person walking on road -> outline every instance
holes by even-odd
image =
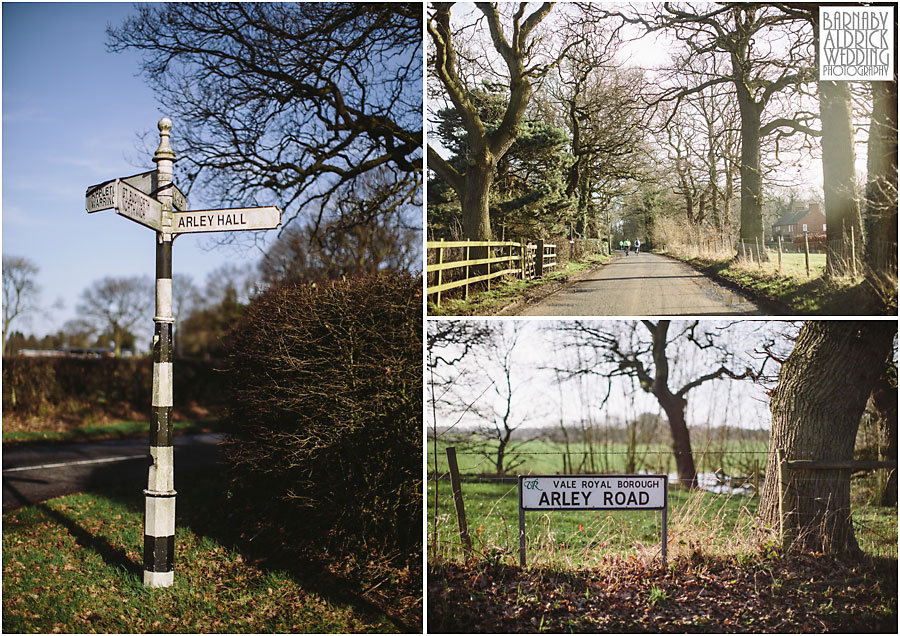
[[[639,239],[635,239],[634,244],[634,250],[636,254],[639,253],[640,247],[640,243]]]
[[[631,244],[630,240],[625,239],[625,251],[626,255],[630,252]]]

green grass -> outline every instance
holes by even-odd
[[[866,280],[860,278],[830,279],[814,273],[809,279],[805,274],[805,267],[798,273],[798,260],[803,263],[803,255],[789,254],[782,275],[776,272],[777,260],[761,267],[755,264],[745,266],[726,259],[681,256],[675,253],[667,254],[689,263],[707,275],[724,280],[736,286],[755,298],[777,304],[782,312],[801,315],[893,315],[897,309],[896,282],[893,289],[876,289]]]
[[[3,514],[3,631],[31,633],[71,632],[142,633],[152,632],[237,633],[309,632],[330,633],[399,631],[397,625],[370,603],[348,601],[354,594],[337,595],[315,580],[303,580],[285,571],[265,568],[228,546],[226,528],[210,527],[210,519],[218,515],[210,491],[218,487],[215,477],[199,489],[195,480],[179,489],[176,541],[175,582],[172,588],[150,589],[142,585],[142,499],[140,494],[77,494]]]
[[[582,568],[597,565],[610,555],[658,555],[660,547],[661,511],[553,511],[549,512],[526,512],[526,549],[529,565],[556,568]],[[692,492],[669,490],[668,554],[702,547],[709,548],[713,539],[722,546],[731,545],[751,521],[758,499],[750,496],[727,496],[698,491]],[[476,554],[511,565],[518,560],[518,503],[516,481],[462,484],[468,528]],[[436,518],[434,507],[435,498],[434,481],[429,481],[428,531],[430,556],[439,556],[445,560],[461,556],[461,548],[449,482],[441,482],[438,489]],[[434,534],[436,522],[437,542]]]
[[[545,440],[531,440],[526,442],[514,442],[505,454],[523,462],[515,471],[535,474],[569,472],[627,472],[628,450],[625,443],[595,443],[591,448],[580,442],[570,442],[568,451],[572,462],[571,467],[562,465],[566,447],[564,443]],[[729,440],[720,442],[694,443],[694,457],[698,472],[724,472],[730,475],[749,475],[764,470],[768,442]],[[437,456],[438,468],[442,473],[447,471],[446,446],[455,446],[461,474],[495,475],[494,453],[498,443],[494,441],[480,441],[473,438],[453,440],[439,439],[437,443]],[[674,472],[675,466],[670,443],[640,444],[635,446],[635,470],[662,473]],[[427,459],[429,472],[433,471],[435,458],[433,439],[429,439]]]
[[[658,556],[660,540],[661,512],[651,511],[554,511],[526,513],[526,547],[529,565],[556,568],[582,568],[596,566],[612,555]],[[492,475],[494,465],[481,453],[496,444],[467,445],[455,442],[468,528],[477,557],[509,565],[518,563],[518,502],[516,474],[562,474],[561,443],[535,439],[521,445],[519,457],[525,462],[503,479]],[[702,491],[687,492],[669,487],[669,556],[689,556],[696,551],[732,556],[753,553],[758,547],[754,540],[755,513],[759,498],[751,495],[723,495]],[[435,444],[428,440],[428,492],[427,527],[430,557],[449,560],[463,557],[449,480],[440,480],[436,492],[433,476]],[[852,481],[853,520],[859,545],[868,555],[895,557],[897,548],[897,509],[872,505],[866,491],[871,485],[864,480]],[[695,461],[699,472],[712,472],[719,469],[730,475],[749,474],[758,469],[761,486],[767,449],[766,442],[732,440],[695,448]],[[656,473],[674,472],[674,462],[668,445],[639,445],[637,456],[643,458],[636,468]],[[589,470],[572,470],[566,472],[625,472],[626,445],[610,444],[604,449],[595,446],[595,466]],[[439,473],[446,474],[446,441],[439,439],[437,461]],[[573,443],[569,448],[576,457],[584,448]]]
[[[428,295],[428,314],[435,316],[492,315],[531,291],[609,260],[609,256],[594,254],[585,257],[579,261],[568,261],[564,267],[552,270],[541,278],[527,281],[511,278],[492,282],[490,290],[471,292],[468,298],[458,297],[447,297],[446,293],[442,295],[440,308],[434,303],[436,296]],[[450,292],[462,294],[461,289]]]
[[[127,439],[147,437],[150,424],[146,421],[122,420],[112,422],[83,424],[67,430],[15,430],[11,431],[3,430],[2,440],[4,444],[51,443],[90,441],[112,439]],[[178,421],[173,422],[173,429],[176,434],[184,434],[220,430],[220,420],[208,419],[206,420]]]

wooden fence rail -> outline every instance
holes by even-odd
[[[555,243],[539,240],[535,243],[508,241],[446,241],[440,240],[426,242],[426,249],[437,254],[426,267],[426,274],[436,274],[436,281],[433,285],[430,278],[427,287],[427,295],[435,294],[435,305],[440,306],[442,292],[462,287],[467,299],[470,285],[485,281],[489,290],[492,279],[510,275],[525,280],[540,277],[547,271],[557,265],[556,248]],[[444,252],[449,249],[463,249],[463,256],[462,260],[444,261]],[[483,258],[471,258],[472,248],[486,248],[490,256]],[[449,281],[444,280],[445,274],[451,270],[460,270],[462,276]],[[470,275],[473,268],[478,268],[476,276]]]
[[[776,448],[777,484],[779,511],[779,534],[784,549],[790,546],[792,536],[785,524],[786,515],[794,509],[792,498],[797,493],[792,493],[791,478],[791,470],[844,470],[852,472],[885,469],[896,471],[899,463],[895,460],[882,461],[878,460],[788,460],[781,449]]]

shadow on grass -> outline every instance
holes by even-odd
[[[75,539],[79,546],[97,553],[108,566],[121,569],[137,579],[142,580],[142,566],[132,561],[122,549],[113,547],[107,540],[102,537],[94,535],[66,514],[52,508],[45,503],[41,502],[33,505],[41,513],[66,529]],[[4,479],[4,487],[24,501],[24,496],[11,484],[10,480]]]
[[[352,607],[361,614],[371,617],[385,617],[403,633],[421,632],[422,616],[412,616],[365,597],[365,582],[340,576],[330,571],[326,560],[290,558],[267,544],[259,545],[242,537],[234,520],[230,519],[230,505],[226,498],[225,479],[212,447],[209,454],[192,457],[191,466],[176,466],[175,474],[176,504],[176,528],[188,528],[198,536],[207,537],[228,548],[239,551],[247,562],[265,572],[276,572],[287,575],[306,591],[314,593],[332,604]],[[140,481],[124,483],[111,466],[99,465],[92,474],[87,489],[135,511],[143,509],[143,485]],[[114,549],[103,539],[94,537],[60,513],[50,510],[50,514],[82,541],[84,546],[97,552],[111,565],[123,566],[141,580],[143,565],[131,563],[124,554]],[[175,559],[176,577],[179,564],[178,545],[175,545]]]

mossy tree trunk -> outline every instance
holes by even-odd
[[[772,425],[765,481],[757,514],[762,527],[777,530],[783,521],[787,541],[795,548],[835,553],[858,554],[859,550],[851,522],[850,497],[850,470],[790,469],[785,487],[787,495],[780,500],[776,448],[789,460],[852,461],[858,425],[868,398],[891,350],[897,323],[888,321],[808,321],[801,329],[792,352],[782,366],[777,386],[771,400]]]

